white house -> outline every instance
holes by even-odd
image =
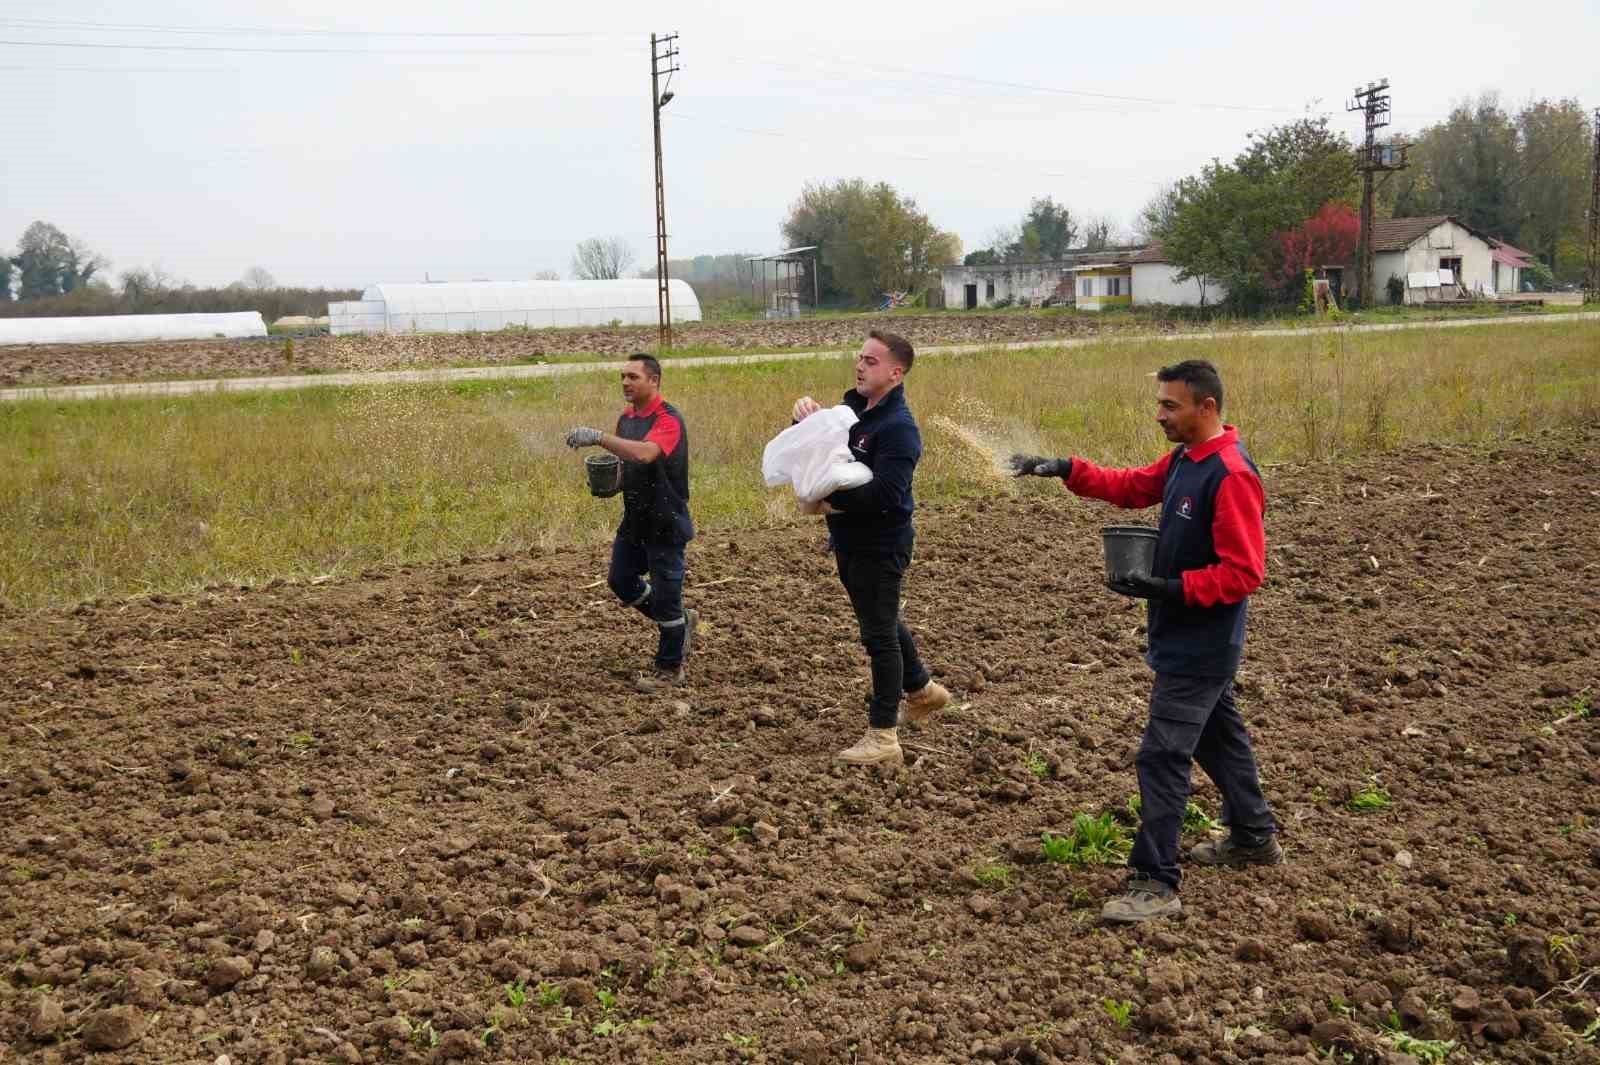
[[[1373,275],[1377,301],[1389,302],[1390,278],[1397,278],[1403,287],[1403,303],[1411,304],[1433,299],[1473,295],[1491,298],[1500,293],[1513,294],[1519,286],[1521,267],[1528,265],[1523,253],[1449,215],[1381,219],[1373,224]],[[1327,268],[1331,280],[1338,271],[1342,289],[1352,290],[1353,263]]]
[[[1137,252],[1131,259],[1132,281],[1132,302],[1136,305],[1162,304],[1171,305],[1215,305],[1225,298],[1228,290],[1223,285],[1197,278],[1178,281],[1180,269],[1167,258],[1159,242],[1155,242]]]
[[[1092,267],[1125,264],[1141,247],[1119,247],[1091,251],[1080,249],[1069,250],[1060,259],[1039,261],[982,265],[954,265],[941,268],[942,306],[951,309],[976,309],[998,305],[1025,304],[1054,298],[1052,302],[1071,304],[1082,286],[1074,283],[1078,272]]]

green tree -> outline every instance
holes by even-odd
[[[861,304],[886,291],[912,291],[929,282],[936,268],[959,261],[961,253],[959,238],[938,230],[913,200],[882,181],[873,185],[858,177],[827,184],[806,184],[782,224],[782,237],[789,246],[817,245],[820,268],[817,284],[822,302],[837,302],[842,299]]]
[[[1585,222],[1589,162],[1593,133],[1589,115],[1574,98],[1553,102],[1542,100],[1527,105],[1516,117],[1520,163],[1512,188],[1519,225],[1518,242],[1566,279],[1580,276],[1584,268],[1583,255],[1562,254],[1565,247],[1580,244]]]
[[[1453,213],[1469,225],[1516,243],[1519,238],[1519,221],[1512,199],[1512,184],[1519,167],[1517,127],[1511,116],[1500,105],[1497,95],[1488,92],[1475,101],[1458,104],[1446,120],[1426,129],[1413,143],[1408,154],[1408,168],[1395,174],[1392,213],[1398,217]]]
[[[24,232],[19,242],[17,253],[12,260],[19,274],[19,301],[62,295],[84,287],[104,264],[102,259],[88,250],[81,242],[70,237],[52,224],[36,220]]]
[[[13,265],[12,260],[7,253],[0,251],[0,303],[9,303],[13,301],[12,284]]]
[[[1179,280],[1195,278],[1227,287],[1229,303],[1242,310],[1254,310],[1266,301],[1265,279],[1281,252],[1275,235],[1300,225],[1328,202],[1350,204],[1357,190],[1354,152],[1348,138],[1329,129],[1326,117],[1308,118],[1251,135],[1247,146],[1230,165],[1217,160],[1163,192],[1141,213],[1141,221],[1180,269]]]
[[[1021,223],[1021,238],[1016,247],[1015,260],[1045,259],[1050,260],[1060,259],[1075,243],[1079,229],[1078,222],[1066,206],[1057,203],[1047,195],[1033,200]]]

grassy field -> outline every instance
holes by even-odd
[[[206,584],[353,572],[375,564],[511,551],[609,537],[621,504],[587,496],[579,458],[560,444],[565,430],[574,424],[610,425],[622,403],[611,374],[518,382],[472,382],[449,387],[343,388],[177,399],[14,404],[0,410],[0,602],[24,609],[92,597],[191,590]],[[1600,322],[1574,321],[1527,329],[1422,329],[1389,334],[1106,344],[1073,349],[933,357],[919,363],[908,389],[927,445],[917,489],[923,500],[954,500],[987,493],[1056,490],[1043,482],[1019,487],[998,473],[995,458],[1016,449],[1083,454],[1110,462],[1149,461],[1165,447],[1154,425],[1150,370],[1188,356],[1216,360],[1228,386],[1227,419],[1238,424],[1258,461],[1321,460],[1422,441],[1490,442],[1531,430],[1592,422],[1600,413]],[[758,460],[767,438],[787,424],[790,401],[805,392],[832,403],[850,382],[844,359],[745,366],[668,369],[665,392],[687,417],[693,460],[693,510],[700,527],[726,530],[795,519],[788,494],[761,486]]]

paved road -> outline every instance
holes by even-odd
[[[565,363],[361,372],[32,387],[0,389],[0,401],[59,400],[174,396],[346,386],[447,383],[459,381],[534,378],[620,370],[624,360]],[[1167,342],[1226,339],[1242,337],[1296,337],[1343,333],[1368,333],[1418,329],[1441,329],[1477,326],[1528,326],[1582,320],[1600,320],[1600,312],[1578,312],[1553,315],[1531,315],[1523,319],[1503,317],[1287,329],[1123,335],[1109,337],[1065,338],[995,344],[932,346],[918,350],[919,356],[1001,350],[1082,347],[1090,344]],[[827,351],[671,358],[671,367],[738,364],[836,358],[843,352]]]

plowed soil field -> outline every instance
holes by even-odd
[[[1348,465],[1268,469],[1270,577],[1255,598],[1239,703],[1254,732],[1289,862],[1273,869],[1188,871],[1182,917],[1134,928],[1102,927],[1097,908],[1122,873],[1041,861],[1040,832],[1065,830],[1077,812],[1126,811],[1148,684],[1139,607],[1100,588],[1099,527],[1118,513],[1048,491],[923,510],[905,612],[960,706],[905,734],[911,762],[901,771],[843,770],[828,760],[864,726],[865,662],[817,525],[728,537],[710,529],[691,547],[688,598],[705,616],[685,689],[652,699],[625,682],[646,661],[650,632],[606,593],[602,548],[379,571],[349,582],[236,588],[0,618],[0,1042],[0,1058],[44,1062],[635,1062],[1313,1062],[1410,1062],[1382,1026],[1456,1044],[1449,1062],[1592,1062],[1600,942],[1600,726],[1586,711],[1600,693],[1600,497],[1592,469],[1600,432],[1542,435],[1489,453],[1431,448]],[[1359,813],[1348,800],[1380,789],[1392,804]],[[1198,779],[1196,799],[1215,814],[1216,791]]]
[[[548,356],[591,354],[621,358],[634,351],[656,349],[656,327],[555,329],[464,334],[294,337],[286,352],[286,338],[111,344],[38,345],[0,348],[0,387],[184,378],[202,378],[524,363]],[[675,345],[686,348],[711,346],[733,350],[841,350],[856,348],[871,328],[895,331],[910,337],[917,346],[1011,342],[1086,336],[1118,330],[1177,331],[1176,323],[1126,318],[1102,321],[1066,314],[1024,315],[937,314],[922,316],[870,316],[772,321],[686,323],[674,328]]]

